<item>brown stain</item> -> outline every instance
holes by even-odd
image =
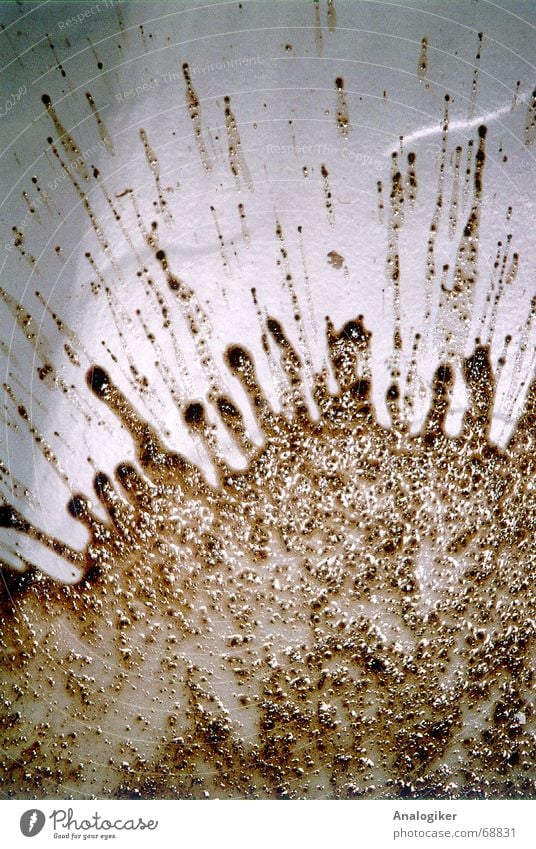
[[[417,70],[419,82],[424,82],[426,76],[428,65],[428,38],[424,36],[421,40],[421,50],[418,63]]]
[[[249,247],[251,240],[249,230],[247,224],[247,219],[244,204],[239,202],[237,207],[241,224],[241,231],[243,239],[245,244]]]
[[[342,77],[338,76],[335,81],[335,85],[337,93],[336,116],[337,127],[340,135],[344,138],[348,137],[350,126],[350,122],[348,106],[346,94],[344,88],[344,80]]]
[[[202,132],[200,100],[193,86],[189,69],[189,65],[185,62],[182,66],[183,74],[186,86],[186,99],[189,115],[193,126],[197,146],[205,172],[210,173],[212,167]]]
[[[98,519],[86,495],[74,495],[67,508],[85,526],[91,537],[83,555],[85,573],[80,583],[64,587],[30,568],[22,574],[7,571],[1,610],[2,648],[9,665],[1,719],[6,753],[0,766],[6,792],[20,798],[62,798],[70,786],[80,796],[123,798],[423,798],[518,798],[535,793],[530,757],[532,653],[536,634],[530,615],[534,602],[527,552],[534,556],[528,471],[533,466],[535,383],[507,450],[495,449],[486,439],[495,389],[488,348],[477,347],[463,365],[471,402],[460,437],[450,439],[443,432],[453,371],[446,364],[436,369],[431,407],[421,433],[411,436],[403,425],[379,426],[371,402],[371,382],[361,369],[372,339],[359,317],[336,330],[327,322],[327,342],[339,389],[332,395],[321,373],[315,377],[314,397],[321,419],[312,422],[305,407],[299,359],[278,320],[266,321],[294,401],[292,418],[273,412],[257,381],[253,357],[239,345],[226,349],[227,366],[242,385],[264,434],[263,448],[251,446],[237,405],[219,392],[210,404],[249,459],[246,471],[236,472],[219,463],[219,486],[209,487],[196,467],[166,446],[100,366],[87,373],[89,390],[117,416],[136,447],[136,466],[120,463],[112,477],[97,472],[93,491],[108,519]],[[79,566],[82,557],[37,530],[9,506],[0,508],[1,525],[33,537]],[[195,399],[184,407],[184,422],[212,451],[208,407]],[[386,395],[395,423],[398,391],[395,383]],[[428,546],[433,558],[424,577],[417,564]],[[34,692],[38,708],[30,712],[19,693]],[[97,739],[107,758],[92,754]],[[459,586],[460,562],[470,563]]]
[[[512,113],[515,109],[519,100],[519,94],[521,82],[520,80],[517,80],[513,95],[512,100],[510,111]]]
[[[486,298],[488,309],[483,312],[481,323],[481,337],[490,341],[494,334],[496,321],[499,305],[503,296],[505,287],[513,284],[516,278],[519,266],[519,255],[516,251],[511,254],[512,233],[506,236],[506,245],[499,241],[491,282]],[[484,329],[488,325],[487,333]]]
[[[49,35],[47,33],[46,37],[50,48],[53,54],[56,63],[56,67],[60,72],[62,77],[65,79],[67,75],[59,58],[54,44],[51,40]]]
[[[449,349],[453,351],[463,350],[467,342],[467,336],[469,332],[478,275],[478,254],[483,188],[483,180],[486,155],[485,145],[487,133],[487,126],[481,125],[478,129],[478,147],[475,154],[475,163],[473,175],[473,194],[471,207],[459,242],[453,273],[452,286],[442,288],[443,307],[441,323],[446,332]]]
[[[337,23],[335,3],[334,0],[327,0],[327,13],[326,11],[328,31],[332,34],[336,32]]]
[[[320,7],[320,0],[313,0],[314,11],[315,21],[315,42],[316,52],[318,56],[321,56],[323,51],[323,36],[321,20]]]
[[[378,220],[380,224],[384,224],[384,212],[385,206],[383,198],[383,182],[379,179],[376,184],[377,191],[378,197]]]
[[[436,199],[428,236],[426,271],[426,284],[425,295],[426,299],[425,320],[430,323],[432,316],[432,288],[436,275],[435,247],[443,205],[446,160],[448,140],[449,116],[449,109],[450,97],[447,93],[445,97],[444,116],[443,114],[441,145],[439,157],[438,180]]]
[[[99,134],[101,140],[110,154],[114,157],[115,153],[112,139],[97,109],[94,98],[90,92],[86,92],[85,95],[96,121]]]
[[[466,158],[464,176],[463,203],[463,207],[465,208],[467,204],[470,193],[470,189],[472,169],[472,161],[474,146],[474,139],[469,139],[467,146]]]
[[[398,165],[398,155],[393,152],[391,164],[391,186],[387,232],[386,276],[392,294],[393,314],[393,356],[391,362],[391,377],[393,381],[399,378],[400,356],[402,346],[401,325],[400,280],[400,262],[399,237],[405,218],[405,204],[404,181]]]
[[[478,83],[480,68],[480,62],[482,49],[483,33],[479,31],[478,36],[478,44],[472,76],[471,87],[470,100],[467,117],[470,121],[474,116],[478,90]]]
[[[333,268],[338,269],[342,269],[344,262],[344,257],[336,251],[332,250],[327,254],[328,262]]]
[[[282,282],[283,288],[288,294],[292,309],[293,319],[297,330],[300,343],[301,353],[303,357],[307,378],[311,379],[312,369],[312,357],[307,337],[307,333],[303,319],[301,306],[299,300],[289,259],[289,252],[286,244],[282,226],[280,221],[276,219],[276,225],[275,230],[279,244],[280,262],[282,273]]]
[[[229,164],[232,173],[235,178],[237,186],[240,190],[241,178],[244,180],[249,190],[253,190],[253,183],[242,148],[240,136],[236,119],[231,106],[231,101],[229,96],[224,96],[224,109],[226,124],[228,147]]]
[[[327,209],[328,221],[332,227],[334,224],[334,217],[333,198],[329,180],[329,173],[326,166],[323,162],[321,165],[321,174],[323,182],[323,186],[326,211]]]
[[[412,209],[417,198],[418,184],[416,166],[416,156],[415,152],[409,152],[407,156],[406,192],[409,204]]]
[[[525,122],[524,131],[524,142],[526,146],[532,145],[536,137],[536,88],[532,93],[529,100]]]
[[[65,128],[59,119],[49,94],[42,94],[41,99],[51,119],[58,134],[58,139],[75,173],[85,181],[89,181],[89,175],[81,153],[80,149],[72,136]]]
[[[0,771],[6,794],[18,798],[110,797],[115,798],[523,798],[535,796],[533,741],[534,564],[534,432],[536,384],[532,384],[509,445],[500,450],[488,439],[497,383],[488,346],[479,343],[460,364],[470,401],[460,435],[448,438],[444,428],[454,376],[452,361],[440,364],[433,377],[431,402],[421,433],[410,434],[397,373],[385,396],[393,426],[380,426],[372,400],[371,335],[360,314],[338,329],[326,319],[326,342],[337,389],[330,391],[327,367],[307,381],[307,352],[295,349],[283,324],[269,315],[261,329],[285,393],[284,413],[275,412],[260,384],[253,356],[239,343],[225,349],[225,367],[239,383],[265,440],[261,448],[251,441],[239,404],[230,398],[208,348],[210,326],[193,289],[171,269],[168,251],[161,247],[156,222],[148,232],[138,220],[166,292],[140,267],[137,281],[161,312],[165,333],[173,332],[167,299],[178,305],[211,389],[206,400],[169,387],[186,426],[204,448],[217,473],[217,485],[209,485],[200,469],[171,448],[156,416],[139,412],[150,386],[131,359],[128,381],[138,405],[115,385],[118,359],[108,346],[114,374],[94,364],[85,375],[89,399],[112,410],[122,428],[125,450],[135,445],[136,464],[120,463],[111,475],[97,470],[92,495],[74,494],[66,509],[87,528],[89,541],[81,553],[43,532],[7,503],[0,504],[0,526],[36,541],[84,572],[80,582],[67,586],[57,583],[26,562],[22,574],[2,567],[0,643],[7,671],[0,714],[5,746]],[[475,288],[486,131],[480,127],[473,169],[468,179],[472,199],[454,269],[455,285],[443,310],[467,308],[466,294]],[[388,231],[391,281],[396,296],[399,231],[412,185],[400,172],[395,155],[392,163]],[[90,254],[88,258],[116,321],[120,347],[127,348],[131,319]],[[248,463],[240,473],[223,461],[215,436],[214,421],[225,427]],[[519,261],[508,240],[498,258],[495,298],[515,277]],[[32,345],[37,337],[31,316],[10,296],[5,301]],[[443,202],[448,119],[445,111],[437,200],[430,237]],[[289,295],[296,295],[282,226],[276,222],[281,262]],[[51,313],[56,326],[76,357],[81,350],[62,319]],[[20,419],[33,429],[27,408],[9,387],[5,387]],[[309,381],[319,418],[313,420],[304,398]],[[522,335],[526,345],[536,309],[535,298]],[[327,167],[321,166],[329,214],[331,202]],[[292,299],[298,331],[302,325],[299,304]],[[151,332],[141,313],[136,316],[149,337]],[[106,519],[95,513],[90,500],[97,501]],[[403,342],[395,327],[394,352]]]
[[[458,214],[460,202],[460,184],[461,158],[463,150],[462,146],[458,145],[455,150],[454,170],[453,174],[452,189],[449,211],[449,239],[452,240],[456,232],[458,221]]]
[[[140,140],[142,141],[147,162],[154,179],[158,198],[158,207],[164,221],[168,225],[171,223],[173,218],[168,207],[168,202],[164,195],[161,183],[161,177],[159,161],[154,151],[149,142],[147,133],[144,128],[140,128],[139,133]]]
[[[230,274],[229,266],[229,262],[226,250],[225,240],[220,226],[215,207],[211,204],[210,209],[214,221],[220,249],[220,255],[224,272],[228,275]],[[225,288],[223,288],[222,293],[224,300],[226,299],[226,295]]]

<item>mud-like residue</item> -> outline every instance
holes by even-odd
[[[133,446],[136,458],[103,472],[96,463],[92,492],[78,492],[53,448],[34,424],[27,389],[17,377],[4,385],[6,427],[26,429],[56,475],[75,492],[65,507],[87,530],[88,542],[80,552],[39,528],[6,498],[0,504],[0,525],[22,571],[1,566],[0,643],[5,671],[0,704],[2,793],[17,798],[526,798],[535,796],[534,691],[536,528],[534,495],[536,383],[531,383],[511,437],[502,449],[489,438],[498,380],[512,336],[506,336],[495,368],[490,352],[499,302],[516,277],[519,261],[511,233],[499,242],[479,341],[468,338],[477,276],[487,128],[468,142],[463,199],[458,196],[462,149],[455,149],[454,228],[465,211],[455,263],[438,274],[435,240],[444,203],[448,141],[448,95],[438,162],[438,185],[429,229],[425,286],[439,283],[442,298],[437,319],[438,347],[446,354],[433,376],[429,406],[419,433],[409,426],[420,336],[414,335],[405,387],[398,370],[402,340],[399,247],[407,209],[417,198],[416,163],[410,152],[404,174],[393,154],[387,208],[387,268],[394,318],[392,378],[384,399],[392,425],[381,424],[373,399],[370,332],[361,313],[339,327],[324,321],[328,361],[314,374],[283,226],[276,220],[279,274],[292,311],[291,329],[265,313],[256,288],[250,289],[281,404],[275,410],[258,378],[255,359],[225,326],[228,346],[222,360],[211,355],[209,321],[195,290],[175,271],[156,220],[145,226],[132,188],[114,196],[133,204],[147,259],[135,276],[160,325],[155,337],[141,308],[131,315],[116,291],[110,239],[87,199],[90,171],[48,101],[44,102],[58,132],[67,164],[51,139],[50,150],[69,179],[95,232],[105,257],[86,252],[93,296],[107,308],[117,335],[101,341],[111,360],[108,370],[91,359],[68,324],[35,292],[63,343],[52,347],[30,309],[2,288],[1,301],[38,362],[39,386],[68,395],[91,423],[107,409],[117,420],[126,458]],[[190,433],[215,472],[211,485],[202,469],[172,448],[173,436],[144,402],[154,389],[128,345],[135,322],[156,354],[155,367]],[[56,581],[20,552],[45,548],[82,577],[70,586]],[[205,399],[194,396],[179,343],[179,319],[209,386]],[[447,436],[446,423],[456,380],[464,380],[469,402],[458,436]],[[234,178],[247,177],[235,118],[226,99],[230,163]],[[147,161],[154,176],[157,212],[166,221],[158,161],[141,130]],[[515,356],[514,373],[519,374],[536,312],[533,298]],[[222,454],[217,427],[234,443],[244,462],[239,471]],[[65,383],[52,353],[86,373],[77,386]],[[298,228],[308,314],[313,315],[301,223]],[[327,167],[321,164],[324,198],[331,224],[334,210]],[[22,484],[0,462],[0,477],[18,497]],[[264,439],[260,446],[245,426],[253,416]],[[119,227],[121,219],[110,194],[103,194]],[[237,379],[240,403],[225,387]],[[167,362],[161,348],[165,340],[176,361]],[[13,237],[25,246],[25,234],[15,226]],[[238,204],[239,221],[245,227],[244,204]],[[377,180],[381,214],[384,184]],[[31,539],[25,550],[12,540]]]
[[[338,330],[327,322],[327,341],[339,391],[329,392],[325,375],[317,375],[313,393],[321,419],[312,422],[302,395],[300,360],[275,318],[266,323],[293,396],[293,418],[274,413],[257,381],[252,355],[237,345],[228,348],[225,362],[244,387],[266,441],[260,450],[249,440],[239,408],[228,397],[215,393],[208,406],[195,400],[184,407],[184,423],[204,441],[220,474],[218,487],[209,486],[197,468],[166,446],[99,365],[86,374],[90,391],[116,414],[136,445],[137,465],[119,464],[113,477],[98,472],[93,494],[107,514],[107,521],[97,518],[86,495],[76,495],[67,507],[90,531],[80,584],[63,587],[32,568],[21,575],[5,572],[2,608],[2,650],[11,671],[4,688],[1,719],[5,752],[0,766],[5,793],[20,797],[90,795],[133,798],[468,797],[520,797],[534,793],[532,719],[534,570],[534,425],[536,387],[534,383],[508,448],[499,451],[487,437],[495,395],[488,348],[477,347],[463,365],[471,402],[460,436],[449,439],[443,430],[454,372],[444,364],[435,373],[432,404],[421,433],[411,436],[399,416],[397,384],[386,393],[394,424],[388,429],[377,424],[366,365],[371,336],[359,317]],[[226,467],[212,447],[210,422],[217,413],[249,461],[243,473]],[[80,558],[38,532],[7,504],[0,512],[2,526],[32,534],[79,564]],[[103,756],[93,756],[95,734]]]

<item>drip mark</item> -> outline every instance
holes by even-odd
[[[348,106],[344,86],[344,81],[342,77],[337,77],[335,83],[337,94],[336,115],[337,125],[340,135],[347,139],[349,133],[350,125]]]
[[[193,86],[189,70],[189,65],[185,62],[182,67],[184,77],[186,85],[186,98],[190,119],[193,125],[196,142],[204,169],[208,174],[212,168],[203,136],[201,121],[201,108],[198,96]]]

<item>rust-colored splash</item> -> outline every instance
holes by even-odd
[[[397,383],[386,392],[393,427],[379,426],[372,403],[368,358],[371,336],[360,317],[337,330],[327,321],[327,343],[339,391],[329,392],[326,372],[316,376],[313,394],[321,418],[312,421],[305,401],[299,357],[278,320],[266,322],[293,400],[292,417],[274,413],[258,381],[252,356],[237,344],[226,350],[226,366],[241,383],[265,438],[262,449],[252,443],[236,403],[218,391],[183,408],[184,423],[202,440],[218,474],[218,486],[209,486],[198,468],[167,447],[100,366],[89,369],[87,386],[120,420],[136,445],[136,465],[120,464],[112,477],[97,473],[93,496],[106,511],[106,522],[97,517],[86,494],[74,495],[67,508],[89,531],[83,578],[76,586],[59,585],[33,568],[20,575],[5,571],[2,607],[2,648],[8,673],[3,692],[3,787],[15,796],[202,797],[520,797],[534,793],[532,719],[534,628],[534,424],[536,384],[532,386],[511,441],[502,451],[487,439],[496,388],[487,348],[478,346],[462,366],[471,401],[459,437],[448,437],[443,430],[454,373],[448,365],[436,369],[431,406],[421,433],[411,435],[400,414]],[[218,416],[249,461],[246,470],[237,473],[222,460],[212,435]],[[1,525],[31,535],[78,564],[81,558],[33,528],[7,505],[0,512]]]
[[[74,491],[66,510],[87,528],[87,545],[79,552],[34,525],[8,502],[0,505],[0,522],[9,539],[30,537],[36,557],[43,546],[83,575],[75,585],[60,584],[23,559],[21,573],[2,567],[0,639],[5,670],[0,715],[3,743],[0,771],[4,792],[15,797],[248,798],[501,798],[534,796],[534,572],[536,566],[534,480],[536,386],[532,384],[509,444],[501,450],[488,435],[502,358],[492,368],[489,346],[502,293],[517,274],[518,258],[508,236],[498,252],[480,341],[461,363],[459,353],[467,342],[477,274],[486,131],[455,152],[448,235],[459,240],[454,269],[438,266],[435,240],[447,196],[448,94],[438,160],[438,187],[429,229],[426,274],[426,326],[447,356],[434,375],[430,407],[419,434],[408,428],[420,335],[415,333],[406,386],[400,385],[401,314],[399,240],[405,217],[417,199],[416,154],[393,156],[390,184],[377,181],[379,214],[387,221],[387,268],[394,313],[392,380],[385,399],[392,426],[381,426],[372,400],[371,334],[362,315],[337,328],[325,321],[329,363],[314,375],[303,315],[316,330],[301,225],[297,226],[306,294],[303,311],[298,300],[283,226],[276,220],[282,290],[293,310],[292,329],[265,315],[255,287],[251,291],[275,385],[282,391],[281,413],[275,411],[258,379],[254,357],[239,343],[228,347],[222,364],[211,359],[209,319],[194,289],[175,270],[156,221],[144,224],[133,188],[115,195],[133,202],[143,250],[150,249],[161,284],[139,260],[138,282],[161,325],[156,336],[141,308],[132,317],[89,250],[93,296],[105,299],[127,361],[127,394],[121,390],[121,359],[107,346],[113,372],[93,364],[66,322],[49,310],[70,361],[87,375],[72,397],[87,416],[105,406],[117,416],[128,449],[135,444],[135,460],[95,474],[92,493]],[[158,371],[195,442],[216,473],[211,486],[202,470],[171,448],[158,420],[140,412],[150,386],[129,348],[129,332],[135,321],[156,353]],[[118,281],[122,279],[106,234],[89,203],[86,184],[97,180],[117,223],[122,218],[97,169],[89,170],[45,97],[44,102],[61,140],[50,148],[80,199]],[[39,359],[38,375],[51,391],[74,391],[60,380],[32,313],[2,289],[0,298]],[[5,385],[10,415],[17,415],[61,480],[72,485],[13,387]],[[238,184],[251,182],[229,98],[224,99],[230,169]],[[460,364],[470,401],[458,437],[445,431],[455,373]],[[210,389],[206,398],[194,398],[179,340],[181,318]],[[155,214],[170,224],[158,161],[143,130],[140,135],[156,189]],[[224,428],[244,458],[243,471],[228,465],[216,434]],[[329,223],[335,208],[326,163],[320,169]],[[225,390],[224,370],[242,385],[242,406]],[[518,359],[527,348],[535,301],[521,334]],[[254,416],[264,439],[260,448],[244,424]],[[439,316],[432,314],[431,286],[441,285]],[[160,342],[170,342],[175,362],[166,361]],[[345,265],[342,255],[329,251],[331,266]],[[237,212],[248,243],[244,203]],[[196,103],[189,100],[191,120],[197,121]]]

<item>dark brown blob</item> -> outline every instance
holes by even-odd
[[[232,346],[227,349],[226,355],[229,365],[232,370],[239,370],[244,368],[249,361],[248,355],[244,349],[238,346]]]
[[[98,366],[94,366],[87,372],[86,381],[91,390],[99,397],[104,398],[107,390],[110,384],[110,379],[105,370]]]
[[[222,417],[228,417],[235,418],[239,415],[238,411],[232,402],[228,399],[224,397],[217,398],[217,404],[219,412]]]
[[[25,532],[29,529],[29,525],[17,511],[11,506],[7,504],[0,505],[0,527],[8,528]]]
[[[362,320],[357,320],[348,322],[345,324],[341,332],[341,338],[344,337],[362,345],[367,345],[370,338],[370,333],[365,328]]]
[[[67,509],[69,513],[72,517],[77,519],[81,519],[86,516],[87,510],[87,506],[83,496],[73,496],[67,504]]]
[[[280,345],[284,345],[286,342],[286,338],[283,332],[282,325],[276,320],[268,317],[267,324],[268,330],[269,330],[276,342]]]
[[[184,419],[187,424],[192,425],[199,425],[203,423],[205,418],[204,409],[202,404],[198,402],[192,402],[184,409]]]

